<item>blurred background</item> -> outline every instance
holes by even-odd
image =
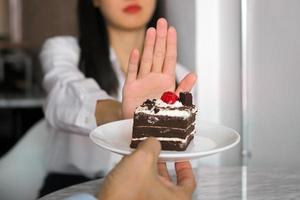
[[[196,90],[196,97],[199,110],[199,116],[201,120],[209,121],[234,128],[242,134],[242,143],[237,147],[225,153],[201,160],[202,164],[209,165],[239,165],[243,163],[262,167],[277,166],[300,167],[300,159],[296,156],[300,149],[300,55],[300,11],[300,0],[253,0],[249,1],[231,0],[224,1],[216,0],[164,0],[164,9],[167,19],[177,28],[179,37],[179,62],[198,74],[198,82]],[[42,106],[45,97],[41,84],[42,76],[38,56],[41,46],[46,38],[58,35],[76,35],[76,0],[52,0],[45,1],[31,0],[27,1],[17,0],[0,0],[0,152],[0,156],[4,155],[24,134],[34,123],[43,117]]]
[[[2,155],[10,149],[36,121],[43,118],[42,105],[44,101],[45,95],[42,89],[42,75],[38,56],[41,46],[47,37],[59,35],[76,35],[76,5],[77,1],[73,0],[58,1],[60,0],[43,1],[29,0],[31,1],[13,0],[0,0],[0,142],[0,155]]]

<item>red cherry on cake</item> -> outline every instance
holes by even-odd
[[[165,91],[161,97],[161,100],[166,103],[169,104],[173,104],[177,101],[179,97],[173,92],[167,91],[166,93]]]

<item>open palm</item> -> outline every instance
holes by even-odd
[[[146,33],[143,54],[140,61],[139,51],[137,49],[133,49],[130,56],[127,72],[127,77],[123,89],[122,112],[124,118],[132,118],[135,108],[147,99],[158,98],[166,91],[175,91],[178,93],[181,91],[189,91],[193,86],[197,77],[192,73],[188,75],[179,83],[179,87],[175,89],[175,70],[177,59],[177,39],[175,27],[168,28],[167,20],[163,19],[159,19],[157,23],[157,29],[153,28],[149,28]]]

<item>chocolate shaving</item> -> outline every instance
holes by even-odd
[[[149,109],[147,110],[151,110],[155,105],[155,102],[153,100],[147,99],[142,105],[142,107],[146,107]]]
[[[151,104],[149,104],[145,106],[149,107],[148,108],[148,110],[150,110],[155,106]]]
[[[161,110],[158,108],[154,108],[154,110],[155,114],[159,112]]]
[[[179,99],[182,104],[186,106],[191,106],[193,105],[192,102],[193,104],[192,99],[192,94],[188,92],[180,92],[180,96]]]
[[[142,104],[153,104],[154,102],[149,99],[148,99]]]

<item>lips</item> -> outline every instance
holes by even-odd
[[[130,14],[134,14],[140,11],[141,10],[141,6],[140,6],[136,4],[132,5],[130,5],[125,7],[123,10],[123,12]]]

